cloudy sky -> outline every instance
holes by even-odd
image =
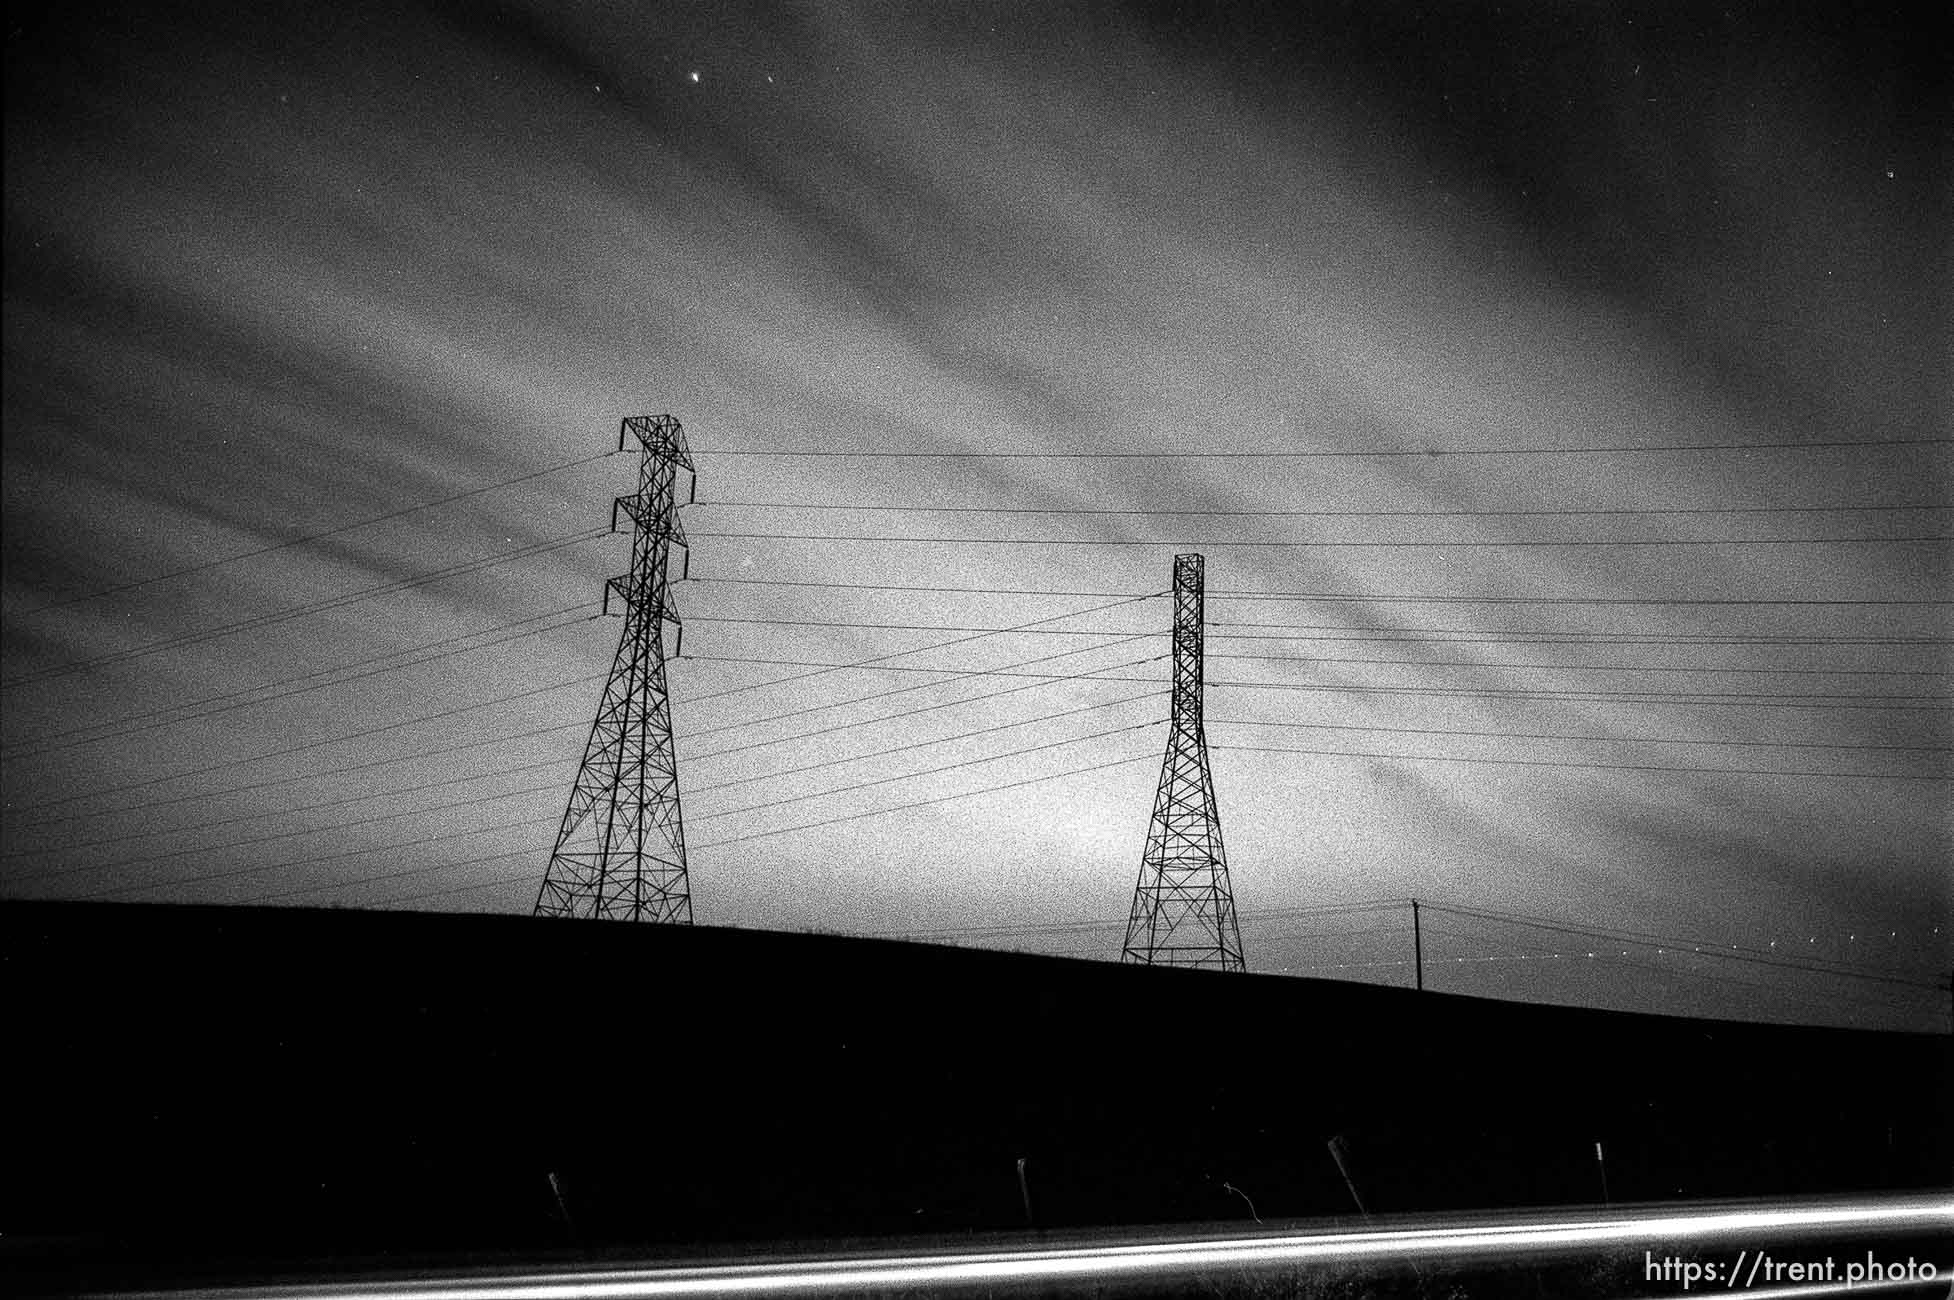
[[[623,415],[674,413],[698,461],[683,658],[671,671],[696,914],[702,923],[910,934],[1100,956],[1116,955],[1165,738],[1166,585],[1176,550],[1207,555],[1212,759],[1251,968],[1407,982],[1408,918],[1388,900],[1425,899],[1429,984],[1462,992],[1830,1023],[1944,1027],[1950,945],[1948,88],[1926,35],[1880,5],[1593,6],[867,6],[328,4],[233,12],[83,4],[8,27],[5,253],[4,885],[7,896],[527,911],[533,900],[619,625],[592,618],[628,544],[602,532],[634,465],[610,450]]]

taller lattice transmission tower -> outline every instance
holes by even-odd
[[[637,492],[614,501],[611,530],[618,531],[620,512],[634,525],[630,573],[607,580],[603,611],[608,614],[613,593],[622,601],[624,622],[618,647],[534,910],[536,914],[691,924],[692,914],[666,671],[665,623],[682,626],[669,601],[668,568],[672,545],[686,546],[675,494],[677,470],[694,471],[679,421],[666,415],[623,419],[618,450],[634,433],[641,449]]]
[[[1125,940],[1122,961],[1162,965],[1201,966],[1240,971],[1245,965],[1225,856],[1203,725],[1204,560],[1200,554],[1176,555],[1173,567],[1174,621],[1170,727],[1165,758]]]

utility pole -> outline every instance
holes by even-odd
[[[696,489],[696,476],[679,421],[666,415],[625,418],[620,428],[619,451],[634,434],[641,450],[637,492],[614,500],[611,530],[618,531],[620,513],[632,522],[633,541],[630,573],[607,580],[603,611],[608,614],[613,593],[622,601],[624,620],[618,647],[534,910],[534,914],[690,924],[692,915],[666,672],[664,625],[680,623],[668,596],[668,567],[672,545],[686,546],[675,494],[677,470],[693,475],[687,501]],[[689,570],[689,549],[679,579]]]
[[[1210,967],[1241,972],[1245,965],[1225,856],[1203,725],[1204,559],[1197,553],[1173,558],[1174,620],[1170,726],[1167,747],[1122,955],[1123,962]]]

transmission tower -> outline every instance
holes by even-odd
[[[1245,968],[1203,727],[1203,670],[1204,560],[1200,554],[1184,554],[1173,559],[1174,626],[1170,729],[1163,767],[1128,926],[1122,961],[1157,965],[1201,966],[1240,971]]]
[[[641,448],[637,493],[614,500],[611,531],[618,530],[620,512],[633,523],[631,572],[606,581],[603,611],[608,614],[613,593],[622,601],[624,621],[618,647],[534,910],[536,914],[690,924],[692,917],[666,669],[664,624],[683,625],[669,603],[668,568],[672,545],[686,546],[675,494],[677,470],[694,471],[679,421],[666,415],[625,418],[620,429],[619,451],[634,433]],[[688,498],[697,490],[694,473]]]

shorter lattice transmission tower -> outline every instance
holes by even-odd
[[[1196,553],[1175,556],[1173,570],[1174,615],[1170,724],[1166,752],[1121,960],[1146,964],[1210,967],[1241,972],[1245,965],[1224,850],[1203,725],[1204,559]]]
[[[620,429],[619,451],[634,434],[641,450],[637,492],[613,502],[612,531],[618,530],[620,513],[632,522],[633,542],[630,572],[606,582],[603,611],[609,614],[613,594],[622,602],[624,621],[616,653],[534,910],[536,914],[691,924],[692,914],[666,671],[665,624],[682,626],[670,602],[668,571],[672,545],[686,546],[675,493],[677,470],[694,471],[679,421],[665,415],[625,418]]]

